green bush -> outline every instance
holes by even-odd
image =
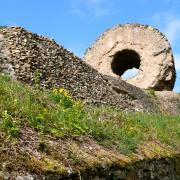
[[[146,90],[147,95],[149,95],[149,96],[154,98],[155,96],[156,98],[155,90],[153,89],[150,89]]]
[[[7,111],[3,111],[5,112],[2,112],[0,124],[0,128],[2,132],[3,130],[11,139],[11,137],[16,138],[19,136],[19,129],[18,122],[13,119],[12,116],[7,113]]]

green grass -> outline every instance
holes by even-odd
[[[85,121],[83,121],[84,115],[85,113],[79,104],[72,99],[71,97],[65,96],[56,92],[49,91],[42,91],[35,89],[29,87],[18,83],[12,83],[10,79],[6,77],[0,77],[0,107],[1,129],[6,132],[7,136],[13,136],[17,137],[18,131],[22,126],[22,125],[26,123],[36,129],[38,132],[46,134],[51,134],[58,137],[65,136],[73,136],[83,134],[86,130]]]
[[[137,113],[128,113],[126,114],[118,111],[111,108],[101,108],[97,108],[89,113],[92,115],[91,121],[94,122],[90,126],[92,131],[92,135],[100,142],[105,145],[111,146],[114,145],[123,153],[130,153],[135,150],[137,146],[149,141],[159,141],[168,145],[175,147],[180,147],[180,116],[173,116],[153,114]]]
[[[83,105],[82,102],[73,100],[66,90],[62,89],[55,89],[54,91],[48,90],[43,91],[17,82],[14,82],[9,78],[5,76],[0,76],[0,131],[4,133],[4,136],[12,141],[17,140],[20,136],[21,129],[26,125],[33,127],[42,136],[49,135],[49,134],[55,137],[66,138],[71,138],[79,136],[92,136],[98,143],[110,148],[115,148],[125,154],[132,153],[139,145],[149,141],[160,141],[160,142],[176,148],[180,146],[180,116],[171,116],[155,114],[133,113],[124,113],[110,107],[99,107]]]

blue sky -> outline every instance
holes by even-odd
[[[138,22],[136,23],[148,24],[161,30],[168,38],[173,49],[175,59],[177,74],[177,78],[175,88],[175,92],[180,92],[180,0],[25,0],[5,0],[1,1],[0,12],[0,25],[18,26],[22,26],[31,31],[47,36],[56,40],[60,44],[64,45],[64,47],[72,51],[78,56],[82,57],[84,52],[101,33],[107,29],[117,24],[132,23]]]

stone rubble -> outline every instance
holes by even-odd
[[[111,105],[125,111],[140,111],[153,112],[157,111],[157,107],[149,97],[140,89],[130,85],[123,81],[118,79],[121,85],[116,85],[116,90],[113,89],[112,78],[104,76],[98,72],[72,53],[66,50],[63,46],[59,45],[53,40],[30,32],[20,27],[9,27],[0,29],[0,74],[9,74],[15,79],[32,85],[38,82],[42,88],[49,88],[62,87],[68,90],[74,98],[82,100],[87,103],[102,104],[106,104]],[[141,99],[140,97],[136,94],[141,94]]]

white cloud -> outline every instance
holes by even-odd
[[[172,44],[176,42],[178,40],[180,40],[180,17],[179,17],[172,11],[166,11],[168,12],[163,12],[152,15],[154,16],[152,17],[155,23],[160,30],[166,35],[168,39],[171,43]]]
[[[174,41],[175,41],[180,38],[180,19],[174,19],[170,20],[167,24],[167,25],[165,29],[165,33],[172,44]]]
[[[180,54],[174,54],[175,66],[176,70],[179,71],[180,71]]]
[[[71,0],[71,7],[70,12],[82,18],[86,17],[95,18],[101,17],[110,13],[111,11],[106,5],[105,7],[105,2],[108,0]]]
[[[176,82],[174,90],[175,92],[179,92],[180,94],[180,54],[174,54],[175,65],[176,71]]]

